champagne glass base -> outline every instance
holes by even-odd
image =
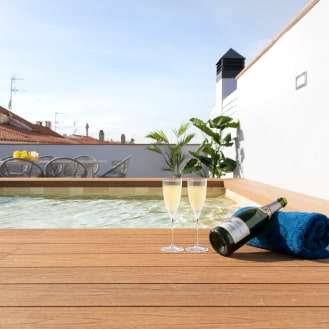
[[[162,247],[161,250],[165,252],[180,252],[184,250],[185,249],[180,247],[174,246],[169,246],[167,247]]]
[[[190,247],[186,248],[186,251],[193,252],[207,252],[208,250],[209,249],[204,247],[198,246],[192,246],[194,247]]]

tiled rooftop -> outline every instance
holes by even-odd
[[[74,142],[70,140],[63,137],[59,137],[53,136],[49,134],[35,131],[29,131],[29,130],[13,126],[9,124],[0,124],[0,141],[3,143],[18,143],[22,142],[27,143],[35,143],[58,144],[73,144]]]
[[[49,127],[37,124],[34,124],[28,121],[0,106],[0,143],[7,144],[29,143],[30,144],[99,144],[99,140],[95,138],[88,136],[75,135],[71,136],[63,136],[54,131]],[[105,141],[104,144],[116,144],[118,143]]]

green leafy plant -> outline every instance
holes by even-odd
[[[186,174],[199,171],[199,174],[205,176],[203,169],[204,167],[208,168],[209,176],[213,178],[218,178],[224,176],[226,173],[233,172],[236,166],[236,161],[225,156],[223,152],[224,148],[230,147],[234,144],[230,133],[225,132],[227,128],[238,128],[239,122],[228,116],[219,116],[205,122],[199,119],[195,118],[190,119],[194,126],[201,130],[204,135],[204,139],[199,148],[194,152],[190,151],[190,153],[193,157],[186,164],[182,172]]]
[[[150,132],[146,137],[154,140],[155,142],[151,146],[147,147],[147,149],[155,152],[161,154],[165,162],[165,166],[161,169],[171,172],[173,177],[181,177],[182,173],[182,167],[184,162],[189,156],[189,154],[183,152],[183,147],[186,145],[193,139],[195,135],[194,133],[188,134],[187,131],[190,127],[190,123],[182,123],[178,129],[174,129],[172,130],[176,138],[176,143],[174,144],[169,143],[169,140],[165,133],[161,130]]]

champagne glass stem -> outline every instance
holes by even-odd
[[[196,222],[196,246],[199,246],[199,239],[198,228],[199,218],[199,214],[195,214]]]
[[[199,246],[199,233],[198,228],[199,224],[200,212],[196,213],[193,214],[195,214],[196,224],[196,242],[195,246],[186,248],[187,251],[196,252],[204,252],[208,251],[208,248],[203,247]]]
[[[190,247],[186,248],[187,251],[196,252],[205,252],[209,250],[204,247],[199,246],[199,230],[198,230],[200,215],[206,198],[207,186],[207,180],[204,178],[188,178],[187,184],[189,201],[193,211],[196,222],[196,242],[195,246]]]
[[[170,215],[171,225],[171,247],[174,247],[174,217],[171,213]]]

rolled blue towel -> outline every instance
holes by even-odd
[[[283,212],[279,211],[272,215],[270,221],[260,233],[254,238],[248,242],[248,245],[291,255],[307,259],[318,259],[329,258],[329,250],[327,249],[329,245],[329,218],[323,214],[317,213],[289,212]],[[244,208],[237,211],[235,214],[242,210],[247,208]]]

